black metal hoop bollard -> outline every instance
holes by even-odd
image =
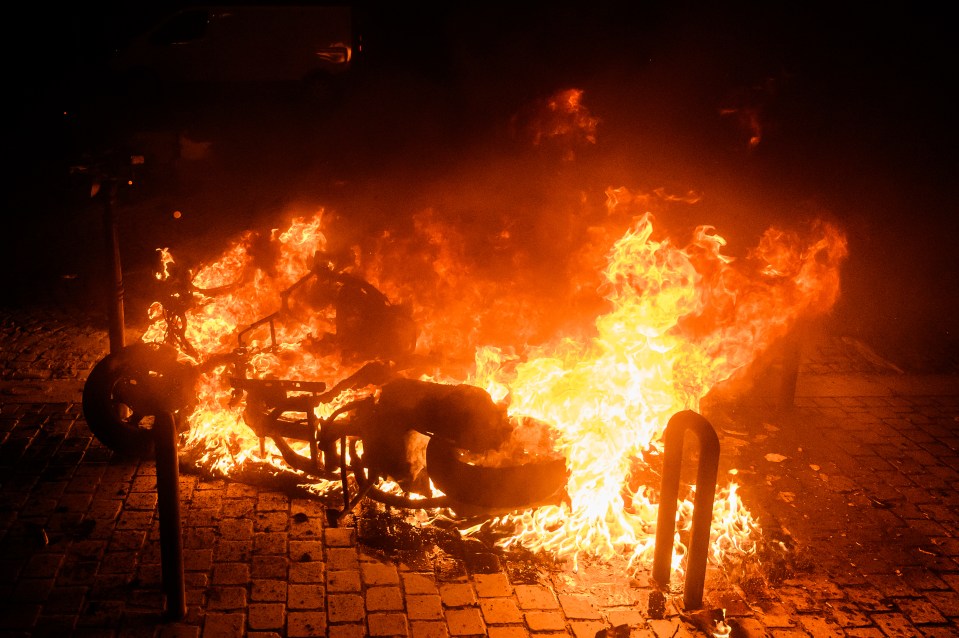
[[[670,577],[682,456],[682,446],[685,433],[692,430],[698,438],[700,451],[693,516],[684,589],[684,604],[687,609],[699,609],[702,605],[702,600],[707,562],[713,505],[715,497],[720,447],[718,437],[712,425],[702,415],[690,410],[676,413],[670,420],[664,434],[664,469],[657,525],[653,571],[653,580],[664,588],[668,588]]]
[[[172,412],[161,411],[156,414],[154,427],[159,525],[160,536],[162,584],[166,600],[166,616],[173,620],[182,619],[186,613],[185,584],[179,492],[179,471],[175,419]]]

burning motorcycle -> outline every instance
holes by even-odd
[[[461,511],[501,512],[562,500],[567,477],[565,459],[528,453],[523,446],[533,438],[545,441],[551,429],[531,418],[513,417],[478,386],[431,382],[416,374],[416,327],[407,309],[392,303],[380,290],[352,272],[334,255],[317,251],[308,273],[280,293],[280,309],[239,330],[232,351],[202,359],[187,337],[187,311],[196,296],[213,298],[230,288],[200,289],[189,275],[176,272],[167,278],[163,304],[165,330],[161,341],[135,343],[102,358],[91,371],[83,390],[83,412],[93,433],[104,445],[121,454],[150,455],[153,444],[151,426],[156,413],[173,413],[180,433],[189,430],[188,418],[196,402],[196,385],[200,375],[220,372],[232,390],[232,403],[243,403],[243,420],[259,439],[262,457],[269,439],[291,470],[316,479],[338,480],[342,485],[343,515],[353,510],[364,497],[401,508],[426,509],[450,506]],[[278,334],[289,322],[307,326],[319,315],[328,331],[311,334],[300,343],[323,357],[332,353],[354,366],[355,372],[330,384],[322,380],[273,378],[258,371],[253,362],[258,354],[281,352]]]

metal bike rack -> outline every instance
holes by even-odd
[[[162,584],[166,600],[166,615],[173,620],[180,620],[186,615],[185,581],[179,493],[179,467],[175,418],[173,412],[161,411],[155,415],[154,427],[159,525],[160,536]]]
[[[154,439],[161,555],[162,586],[166,600],[166,616],[173,620],[181,620],[186,613],[185,578],[179,493],[179,473],[178,440],[174,411],[169,407],[149,402],[141,408],[154,416],[153,435]],[[111,354],[118,354],[125,348],[124,290],[119,241],[118,206],[118,195],[121,178],[132,184],[132,167],[143,164],[143,157],[138,155],[124,156],[120,154],[110,156],[106,160],[72,168],[74,172],[92,174],[94,181],[93,195],[100,194],[103,199],[103,224],[106,260],[107,308],[110,350]]]
[[[693,431],[699,440],[700,456],[697,473],[696,490],[684,589],[684,604],[687,609],[701,609],[707,562],[712,514],[717,482],[719,454],[720,450],[718,437],[712,425],[702,415],[690,410],[676,413],[669,421],[664,434],[664,467],[654,552],[653,579],[661,588],[668,588],[670,579],[684,436],[687,431]]]

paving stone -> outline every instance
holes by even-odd
[[[959,593],[954,591],[942,592],[928,591],[923,596],[944,616],[951,618],[955,618],[959,617]]]
[[[157,502],[157,496],[155,492],[134,492],[129,495],[125,501],[124,507],[129,510],[145,510],[152,513],[156,506]]]
[[[611,609],[607,611],[607,619],[611,627],[627,626],[631,628],[638,628],[646,624],[642,613],[636,609]]]
[[[693,635],[685,626],[682,622],[677,619],[668,620],[664,619],[662,620],[652,619],[647,621],[650,628],[656,638],[692,638]],[[752,634],[745,634],[751,638]],[[755,637],[759,638],[760,634]]]
[[[125,530],[114,532],[106,548],[112,551],[138,551],[143,549],[146,538],[146,532],[138,530]],[[99,559],[100,555],[94,558]],[[76,549],[76,543],[73,548]]]
[[[278,580],[262,580],[258,579],[253,581],[251,591],[251,600],[259,602],[274,602],[287,600],[287,591],[288,585],[286,581]]]
[[[559,609],[559,604],[557,599],[553,592],[547,587],[539,585],[514,585],[515,594],[519,605],[523,610],[544,609]]]
[[[192,571],[205,572],[213,569],[213,549],[183,549],[183,568],[187,571]]]
[[[361,620],[365,617],[365,606],[363,597],[355,594],[333,594],[331,593],[328,598],[327,605],[327,613],[331,623],[350,622],[355,622]]]
[[[45,553],[31,556],[24,566],[24,572],[30,575],[31,578],[47,578],[51,579],[55,578],[60,567],[63,563],[65,558],[64,554],[58,553]]]
[[[924,599],[895,599],[895,603],[901,613],[913,623],[918,625],[943,623],[947,621],[932,603]]]
[[[566,629],[566,618],[559,612],[555,611],[551,612],[539,611],[530,611],[525,613],[525,619],[526,623],[530,629],[535,632],[552,631],[562,631]]]
[[[406,602],[407,612],[411,620],[437,620],[443,618],[443,607],[440,595],[406,595]]]
[[[473,583],[477,596],[482,597],[511,596],[513,591],[506,574],[500,573],[494,574],[475,574],[473,577]]]
[[[166,624],[160,627],[159,638],[199,638],[200,634],[200,628],[195,625],[188,625],[181,623]]]
[[[871,584],[877,588],[884,597],[898,597],[917,596],[919,592],[906,582],[900,574],[873,574],[870,579]]]
[[[406,616],[400,613],[372,613],[367,619],[370,636],[409,636],[408,622]]]
[[[43,605],[44,612],[56,615],[59,614],[75,614],[79,613],[88,591],[88,587],[80,586],[54,586],[49,592]]]
[[[219,563],[226,562],[248,562],[252,554],[253,545],[252,540],[221,540],[217,544],[214,556],[214,560]]]
[[[842,628],[835,624],[829,622],[825,619],[812,616],[801,616],[799,622],[808,634],[814,638],[841,638],[844,634]]]
[[[240,500],[231,498],[222,502],[221,507],[221,515],[225,518],[252,518],[254,514],[254,505],[247,500]],[[260,523],[258,519],[254,523]],[[236,484],[230,484],[231,487]]]
[[[184,531],[183,545],[185,549],[211,550],[216,541],[216,535],[215,530],[211,527],[200,527],[192,525],[186,525]]]
[[[324,553],[325,547],[323,542],[318,540],[293,540],[289,542],[289,556],[291,561],[296,562],[308,562],[313,561],[322,562],[324,558]],[[330,569],[343,569],[331,565]],[[285,534],[282,538],[286,538]]]
[[[485,635],[487,630],[479,609],[473,608],[464,608],[462,609],[452,609],[446,610],[445,614],[448,628],[451,636],[477,635]]]
[[[359,556],[355,548],[349,547],[338,548],[329,548],[326,552],[326,561],[331,570],[355,570],[359,569]]]
[[[254,520],[254,529],[256,533],[272,533],[285,532],[289,526],[289,515],[284,511],[276,511],[274,512],[260,512],[255,515]]]
[[[349,547],[355,545],[355,531],[351,528],[328,528],[324,530],[324,538],[325,542],[328,547]]]
[[[287,605],[290,609],[322,609],[325,605],[325,589],[324,585],[318,584],[290,584],[288,588],[286,597]]]
[[[133,480],[130,490],[132,492],[155,493],[157,488],[155,475],[150,475],[146,476],[136,476]]]
[[[594,609],[589,599],[583,595],[566,595],[560,594],[558,597],[560,604],[567,618],[580,620],[584,619],[595,620],[602,617],[598,611]]]
[[[333,625],[329,627],[329,638],[363,638],[368,635],[365,624],[342,624],[340,625]]]
[[[301,611],[289,611],[287,618],[287,631],[286,635],[292,638],[322,636],[326,635],[327,627],[327,620],[325,612]],[[330,634],[333,635],[333,627],[330,627]]]
[[[523,620],[523,616],[518,607],[517,603],[511,598],[503,597],[501,598],[485,598],[481,600],[479,605],[484,619],[488,625],[499,624],[521,623]]]
[[[897,613],[876,613],[871,616],[872,620],[882,631],[884,635],[890,638],[901,638],[918,636],[923,634],[916,627],[911,624],[905,616]]]
[[[395,565],[382,563],[363,563],[361,566],[361,575],[363,583],[368,586],[381,585],[399,585],[399,576]]]
[[[445,622],[443,621],[410,621],[410,636],[413,638],[448,638],[449,632]]]
[[[327,573],[327,589],[331,592],[357,592],[361,590],[362,586],[359,572],[347,571],[331,571]]]
[[[323,538],[323,522],[320,518],[298,517],[294,514],[291,520],[289,528],[290,537],[302,540],[307,540]]]
[[[404,607],[403,595],[399,587],[385,586],[370,587],[365,591],[366,601],[366,607],[368,611],[402,611]]]
[[[254,555],[252,561],[251,576],[257,579],[288,579],[289,566],[285,557],[257,555]]]
[[[889,604],[888,600],[883,593],[871,587],[852,587],[845,590],[846,597],[858,607],[866,611],[870,611],[889,610]]]
[[[245,587],[231,586],[211,587],[207,594],[208,604],[208,608],[212,610],[241,610],[246,608],[247,604],[247,591]]]
[[[870,618],[862,611],[850,605],[841,603],[834,606],[832,610],[832,614],[839,626],[843,628],[863,627],[871,624]]]
[[[432,574],[425,574],[405,572],[402,576],[403,589],[406,594],[438,594],[439,590]]]
[[[218,526],[222,538],[228,540],[252,540],[254,531],[252,521],[245,519],[222,519]]]
[[[257,488],[253,486],[238,482],[229,482],[226,486],[226,499],[242,499],[246,501],[257,496],[258,492]]]
[[[281,511],[286,512],[289,508],[289,499],[286,495],[272,492],[259,492],[256,497],[255,509],[262,512]]]
[[[249,606],[248,613],[248,622],[250,629],[255,630],[282,629],[285,623],[286,609],[285,605],[277,603],[254,603]]]
[[[119,516],[117,522],[116,529],[121,530],[138,530],[150,528],[153,520],[153,511],[123,511]]]
[[[203,624],[203,636],[215,636],[225,638],[241,637],[245,635],[246,617],[244,613],[211,613],[206,613]]]
[[[251,582],[250,565],[243,563],[222,563],[213,565],[213,572],[212,583],[215,585],[228,585],[232,584],[245,585]]]
[[[573,635],[577,638],[594,638],[607,627],[603,622],[595,621],[570,621],[570,626]]]
[[[322,562],[314,561],[316,562],[295,562],[290,565],[289,570],[289,581],[295,583],[323,583],[326,579],[326,565]]]
[[[219,515],[218,511],[211,509],[191,509],[185,516],[185,524],[190,527],[207,527],[211,528],[215,527],[219,520]]]
[[[278,533],[258,533],[254,534],[253,543],[253,552],[259,554],[272,555],[283,554],[287,553],[287,534],[276,532]]]
[[[439,591],[443,604],[447,607],[461,607],[475,604],[477,599],[472,586],[470,583],[444,583],[439,586]]]

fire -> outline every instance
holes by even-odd
[[[836,226],[818,221],[804,231],[770,228],[742,259],[727,254],[727,240],[713,226],[698,226],[684,246],[664,234],[647,211],[653,201],[692,206],[702,199],[695,191],[673,196],[660,189],[647,194],[621,187],[607,189],[601,214],[562,214],[547,228],[506,217],[482,221],[482,242],[467,238],[463,220],[447,221],[433,209],[421,211],[406,234],[386,230],[370,244],[331,252],[327,211],[293,219],[287,230],[244,234],[214,261],[185,273],[164,248],[160,278],[172,291],[152,306],[145,341],[175,343],[182,358],[198,368],[196,404],[191,405],[181,446],[212,471],[228,475],[249,463],[266,463],[280,471],[290,471],[274,442],[261,440],[244,421],[243,399],[230,384],[230,355],[242,340],[248,378],[324,381],[329,387],[355,373],[364,361],[328,344],[338,322],[313,290],[313,305],[303,305],[288,291],[321,263],[369,283],[393,302],[408,304],[416,327],[415,352],[421,360],[417,378],[475,385],[508,406],[510,417],[528,417],[553,429],[551,453],[564,457],[569,473],[565,501],[501,516],[492,522],[509,533],[504,546],[518,545],[572,559],[625,557],[630,564],[646,563],[652,555],[657,507],[656,485],[643,485],[659,453],[667,420],[680,410],[697,410],[711,389],[745,376],[751,364],[804,319],[829,311],[839,295],[839,267],[846,255],[846,239]],[[713,512],[712,559],[719,563],[748,555],[759,526],[740,499],[736,483],[721,487]],[[569,91],[552,98],[535,139],[575,133],[582,142],[595,143],[597,121],[582,107],[581,92]],[[692,508],[690,498],[679,507],[674,568],[681,571],[684,538]],[[343,393],[320,407],[322,419],[358,397],[375,395],[376,388],[362,388]],[[547,260],[523,247],[546,238]]]
[[[517,114],[513,119],[512,124],[515,135],[525,139],[534,146],[551,144],[561,147],[561,155],[564,160],[571,161],[576,158],[575,147],[597,144],[597,130],[601,120],[589,112],[583,101],[584,93],[581,89],[572,88],[560,91],[534,104],[530,112]]]
[[[669,417],[682,409],[699,410],[700,401],[712,387],[735,376],[791,328],[798,319],[830,306],[839,294],[838,265],[846,253],[845,240],[835,227],[820,224],[813,239],[803,244],[795,234],[770,229],[752,253],[748,270],[736,269],[734,261],[722,253],[726,241],[710,227],[698,228],[690,245],[680,249],[667,239],[655,240],[652,219],[647,214],[610,248],[603,289],[612,309],[595,321],[596,335],[589,343],[561,339],[530,351],[523,362],[507,368],[487,352],[473,382],[485,385],[493,393],[509,389],[512,410],[552,423],[561,433],[557,441],[571,471],[568,485],[569,505],[540,507],[510,520],[517,530],[511,541],[574,556],[584,553],[610,557],[626,553],[632,560],[648,558],[651,548],[650,525],[655,508],[646,492],[623,495],[635,460],[656,449]],[[742,507],[734,483],[716,505],[715,551],[748,552],[740,544],[756,524]],[[690,501],[679,517],[688,521]]]
[[[476,347],[473,371],[464,381],[484,388],[497,400],[509,400],[510,414],[531,416],[556,428],[555,445],[569,467],[568,503],[544,506],[498,519],[496,524],[514,529],[509,542],[570,557],[626,555],[631,562],[650,559],[656,510],[654,486],[631,486],[633,472],[657,451],[666,421],[677,411],[697,408],[713,386],[733,378],[802,318],[831,306],[839,292],[838,265],[845,254],[845,240],[835,227],[820,223],[805,241],[796,233],[769,229],[743,265],[722,253],[727,242],[710,227],[699,227],[685,248],[657,235],[652,215],[642,215],[608,250],[601,291],[609,310],[596,318],[591,338],[559,337],[521,351],[491,346]],[[191,274],[194,301],[186,315],[185,340],[196,348],[194,362],[212,361],[235,345],[237,331],[282,306],[281,292],[309,270],[311,256],[326,249],[322,212],[310,219],[299,218],[284,232],[274,232],[267,243],[248,233],[216,261]],[[199,462],[226,475],[250,460],[284,466],[275,448],[260,450],[260,441],[245,424],[228,384],[226,365],[216,365],[199,377],[198,400],[182,445],[201,452]],[[279,327],[277,351],[265,349],[265,335],[253,335],[252,376],[335,381],[353,370],[340,360],[315,356],[303,343],[330,330],[329,317],[311,316]],[[739,499],[736,484],[729,485],[715,503],[713,559],[746,555],[757,524]],[[459,343],[442,335],[440,322],[425,322],[418,349]],[[448,245],[444,261],[435,262],[444,279],[459,277]],[[158,340],[169,328],[155,307],[157,321],[143,339]],[[680,509],[677,543],[692,506],[689,500]],[[478,296],[493,292],[480,280],[471,292]],[[442,322],[444,310],[431,309]],[[429,240],[440,246],[440,234]]]

